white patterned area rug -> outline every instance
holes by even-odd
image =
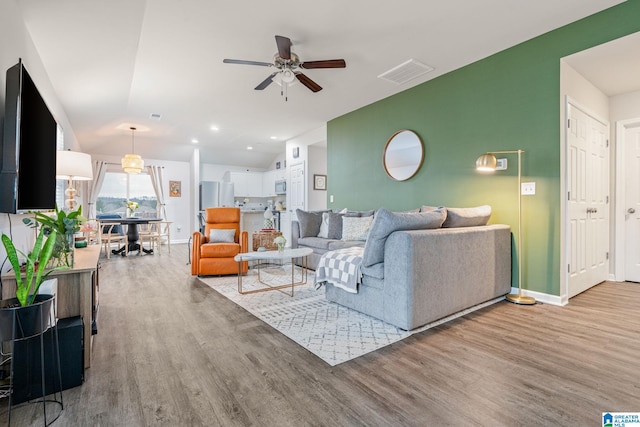
[[[468,310],[411,331],[405,331],[382,321],[326,300],[324,294],[324,289],[315,290],[313,284],[313,271],[309,271],[308,284],[295,286],[294,297],[290,296],[290,288],[283,289],[289,294],[275,290],[250,294],[238,294],[237,276],[198,278],[204,283],[248,311],[255,316],[308,350],[332,366],[345,362],[401,340],[411,335],[465,314],[473,310]],[[279,270],[269,269],[270,273],[261,272],[263,281],[276,285],[291,279],[290,266]],[[243,279],[243,291],[265,287],[258,280],[257,271],[251,270]],[[489,304],[473,307],[477,309]]]

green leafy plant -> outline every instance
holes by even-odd
[[[10,238],[5,234],[2,235],[2,242],[4,246],[9,260],[16,276],[16,296],[21,306],[31,305],[34,301],[41,284],[51,272],[52,270],[45,272],[45,267],[52,255],[56,240],[56,231],[54,230],[50,233],[45,241],[45,231],[43,227],[38,234],[32,251],[27,255],[16,249]],[[18,253],[26,258],[25,278],[23,278],[20,269],[21,267]]]
[[[40,212],[33,212],[34,218],[24,218],[23,221],[26,225],[37,228],[39,223],[47,236],[56,231],[57,237],[53,252],[53,256],[57,261],[58,265],[70,267],[73,265],[73,235],[81,230],[81,224],[85,223],[87,219],[82,216],[82,208],[80,205],[77,210],[68,212],[68,213],[56,207],[54,214],[52,215]]]
[[[55,215],[51,216],[41,212],[34,212],[34,218],[24,218],[23,222],[28,225],[32,226],[36,226],[36,222],[41,224],[45,231],[45,235],[49,235],[53,231],[63,235],[68,234],[72,235],[80,231],[81,224],[87,221],[82,215],[82,206],[79,206],[77,210],[68,212],[68,213],[56,207],[55,211]]]

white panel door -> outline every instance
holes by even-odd
[[[288,210],[291,211],[295,219],[295,210],[298,209],[305,210],[305,190],[306,186],[305,177],[305,164],[303,162],[290,166],[290,187],[287,189],[289,197],[288,206]]]
[[[626,163],[625,168],[626,177],[625,192],[625,280],[637,282],[640,282],[640,127],[625,129],[625,159]]]
[[[608,126],[591,117],[573,105],[569,104],[568,112],[567,153],[567,170],[568,258],[568,297],[572,297],[605,280],[608,273],[609,226],[609,207],[608,202],[609,180],[609,151],[607,138]]]

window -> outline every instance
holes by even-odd
[[[126,201],[129,200],[139,203],[139,208],[135,211],[136,216],[149,217],[157,217],[157,198],[149,175],[144,173],[132,175],[121,172],[107,172],[101,189],[96,202],[96,210],[97,214],[111,213],[117,213],[126,217]]]

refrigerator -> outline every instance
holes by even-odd
[[[199,210],[202,211],[207,208],[212,207],[234,206],[234,185],[230,182],[206,181],[200,181],[200,203]]]

